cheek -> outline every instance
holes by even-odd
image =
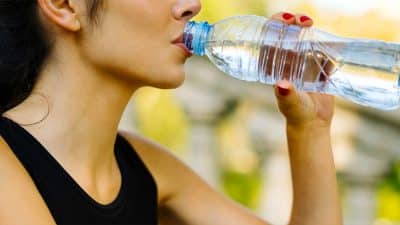
[[[130,29],[135,30],[137,34],[143,33],[142,34],[146,33],[150,35],[157,35],[157,33],[165,31],[171,21],[172,17],[172,5],[170,1],[164,0],[120,0],[116,1],[111,1],[114,3],[112,8],[109,11],[110,16],[110,20],[114,21],[120,25],[123,25],[125,29]]]
[[[117,0],[112,2],[106,12],[102,17],[100,25],[94,32],[90,34],[86,41],[83,45],[84,53],[93,64],[105,71],[114,75],[121,76],[130,80],[154,86],[174,86],[178,85],[183,81],[184,75],[184,60],[170,44],[171,40],[167,30],[171,22],[171,8],[165,0]]]

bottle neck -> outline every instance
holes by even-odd
[[[205,53],[206,42],[207,42],[210,31],[212,27],[208,22],[201,22],[199,23],[192,21],[187,24],[185,28],[183,41],[187,48],[194,54],[199,56],[203,56]]]

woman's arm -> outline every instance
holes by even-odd
[[[285,115],[287,123],[287,135],[294,193],[292,214],[290,224],[295,225],[308,225],[312,224],[337,225],[342,224],[341,209],[337,187],[336,174],[331,146],[330,133],[331,122],[333,115],[333,110],[334,100],[332,96],[314,93],[310,94],[302,92],[297,92],[289,82],[285,81],[281,81],[277,86],[276,93],[281,112]]]
[[[149,140],[131,133],[120,130],[120,134],[124,136],[132,145],[150,170],[156,181],[158,189],[159,205],[161,211],[160,216],[160,225],[269,225],[265,222],[249,210],[239,205],[212,188],[192,170],[167,150],[163,147]]]
[[[317,224],[322,225],[337,225],[342,224],[341,212],[337,187],[335,170],[330,141],[330,131],[329,127],[321,126],[318,124],[314,125],[310,124],[309,127],[287,126],[287,131],[293,186],[293,207],[291,221],[291,225],[298,225],[302,224],[307,225]]]

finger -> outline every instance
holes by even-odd
[[[296,18],[294,14],[286,12],[279,12],[281,13],[277,13],[271,16],[273,17],[270,18],[277,20],[279,20],[288,24],[295,24],[296,20]]]
[[[289,120],[301,120],[302,115],[306,115],[310,114],[311,115],[314,110],[312,99],[304,92],[298,92],[295,88],[290,82],[284,80],[282,81],[278,81],[276,85],[275,92],[278,100],[278,104],[281,111]]]
[[[300,26],[307,27],[311,27],[313,24],[313,20],[308,16],[304,14],[297,14],[295,18],[295,24],[299,25]]]

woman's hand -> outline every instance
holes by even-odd
[[[301,128],[312,126],[323,127],[329,128],[330,126],[333,115],[334,98],[328,95],[317,93],[312,93],[298,92],[290,82],[286,81],[279,81],[275,87],[275,92],[277,97],[280,110],[286,118],[288,127]],[[313,20],[308,16],[301,14],[296,15],[286,12],[282,12],[273,15],[272,18],[286,23],[305,27],[309,27],[313,25]]]

